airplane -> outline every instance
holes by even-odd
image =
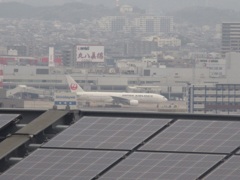
[[[82,89],[79,85],[70,75],[66,75],[66,78],[71,92],[76,93],[78,101],[96,102],[109,103],[113,104],[114,105],[118,105],[122,104],[123,105],[127,105],[136,106],[142,103],[156,104],[158,106],[160,103],[168,101],[166,100],[168,99],[163,96],[158,94],[148,93],[130,93],[122,92],[124,93],[118,92],[90,92],[92,91],[87,92]]]

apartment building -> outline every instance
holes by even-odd
[[[98,22],[98,23],[100,30],[108,32],[118,32],[116,31],[130,32],[133,30],[140,33],[151,33],[155,34],[166,33],[171,33],[173,30],[173,17],[167,16],[149,16],[145,15],[147,16],[133,17],[129,16],[110,16],[101,18]]]

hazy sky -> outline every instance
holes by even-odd
[[[120,5],[121,4],[128,4],[141,7],[141,8],[148,9],[152,6],[155,10],[158,9],[162,11],[169,11],[191,6],[207,6],[227,9],[231,9],[240,10],[240,0],[119,0]],[[81,2],[93,4],[103,4],[110,7],[114,7],[115,3],[116,0],[0,0],[1,1],[7,2],[14,1],[22,2],[33,5],[45,5],[43,6],[52,5],[60,5],[67,2]]]

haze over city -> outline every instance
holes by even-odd
[[[155,10],[167,11],[180,9],[185,7],[198,6],[203,6],[219,8],[224,9],[229,9],[240,10],[240,2],[237,0],[147,0],[149,1],[141,0],[119,0],[120,5],[121,4],[127,4],[135,6],[142,8],[148,8],[149,6],[153,6]],[[1,0],[1,2],[20,2],[25,3],[30,5],[39,6],[59,5],[63,5],[65,3],[76,2],[80,2],[98,5],[99,4],[101,4],[109,7],[113,7],[117,4],[115,0],[43,0],[39,1],[33,0]]]
[[[156,109],[176,107],[182,111],[193,112],[197,109],[186,105],[193,100],[188,98],[188,89],[190,84],[212,84],[237,81],[234,60],[231,64],[233,70],[228,70],[228,52],[238,52],[238,46],[234,38],[229,45],[228,34],[223,34],[223,28],[228,28],[232,26],[224,22],[240,22],[240,13],[232,7],[234,3],[236,8],[239,1],[209,0],[202,1],[198,0],[152,0],[147,2],[142,0],[76,0],[71,1],[63,0],[40,1],[26,0],[13,1],[7,0],[2,0],[0,6],[0,44],[0,63],[6,65],[3,72],[5,80],[3,87],[7,89],[6,97],[23,98],[48,98],[50,104],[54,102],[52,97],[55,89],[62,89],[67,91],[64,73],[70,73],[85,90],[91,91],[144,92],[162,94],[169,102],[150,106],[142,106],[146,109]],[[32,77],[43,78],[47,75],[54,83],[47,85],[44,79],[38,85],[37,80],[26,80],[27,73],[37,75]],[[138,105],[140,100],[128,98],[124,103]],[[80,103],[82,107],[88,105],[99,106],[85,100]],[[27,90],[26,94],[20,93],[23,87],[30,85],[32,89]],[[107,101],[115,105],[121,104],[115,98]],[[41,69],[35,72],[36,67],[43,67],[47,69]],[[19,69],[12,69],[18,64]],[[56,73],[59,80],[54,80]],[[14,79],[22,76],[23,80]],[[14,75],[13,79],[8,77]]]
[[[61,180],[134,180],[154,180],[158,179],[179,180],[240,180],[240,174],[240,37],[240,0],[0,0],[0,180],[7,180]]]

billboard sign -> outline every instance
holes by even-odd
[[[104,46],[84,45],[79,45],[77,46],[76,47],[76,61],[79,62],[104,62]]]
[[[54,105],[57,106],[57,109],[65,109],[68,105],[70,108],[71,109],[77,109],[77,97],[76,93],[54,93]]]

